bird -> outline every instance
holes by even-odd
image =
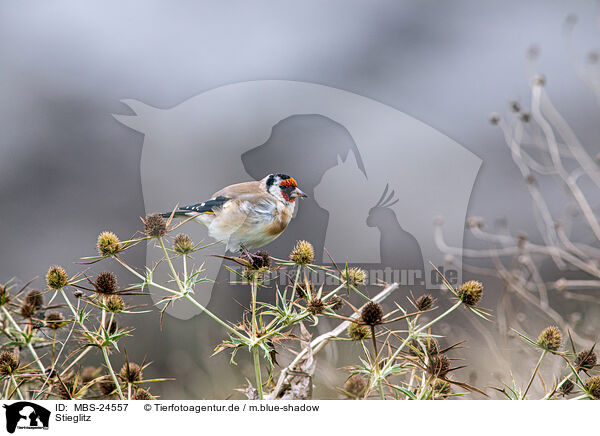
[[[262,180],[232,184],[218,191],[208,200],[200,203],[179,207],[175,211],[159,214],[165,218],[186,218],[190,217],[206,226],[210,237],[225,244],[228,251],[235,252],[241,252],[247,256],[253,257],[249,250],[263,247],[271,242],[281,235],[291,221],[297,198],[308,197],[305,193],[300,190],[295,179],[285,174],[276,173],[267,175]]]

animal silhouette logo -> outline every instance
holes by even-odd
[[[294,175],[310,198],[297,206],[295,217],[283,235],[266,248],[278,258],[285,257],[296,239],[306,239],[314,244],[316,259],[329,263],[325,248],[340,263],[389,265],[397,268],[399,262],[422,272],[418,278],[427,289],[436,287],[429,262],[443,266],[444,258],[434,240],[433,223],[436,217],[444,216],[446,242],[453,246],[462,247],[466,211],[481,159],[432,127],[392,107],[348,91],[313,83],[281,80],[258,80],[231,84],[206,91],[170,109],[159,109],[135,100],[122,100],[135,114],[113,116],[121,123],[144,135],[141,163],[141,179],[146,213],[170,210],[177,204],[193,204],[229,184],[260,178],[269,173],[278,172]],[[213,288],[229,282],[218,257],[206,257],[205,275],[215,281],[195,290],[196,297],[204,306],[210,302]],[[194,307],[178,301],[167,312],[180,319],[187,319],[199,313]],[[186,225],[185,232],[198,241],[207,239],[206,229],[198,225]],[[147,250],[146,265],[155,265],[160,255],[157,250]],[[219,243],[206,250],[205,254],[224,255],[224,247]],[[169,277],[164,262],[155,269],[155,277]],[[458,281],[461,272],[459,255],[456,264]],[[156,302],[161,298],[160,292],[152,292]],[[387,194],[378,201],[387,185]]]
[[[8,405],[4,404],[6,419],[6,428],[8,433],[14,433],[16,429],[48,429],[51,412],[45,408],[35,403],[24,401],[20,401]]]

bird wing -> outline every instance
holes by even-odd
[[[222,189],[214,194],[210,200],[201,203],[180,207],[179,211],[203,213],[215,213],[215,211],[223,209],[226,203],[236,203],[239,208],[243,211],[250,212],[254,207],[258,207],[259,210],[265,213],[272,213],[272,209],[268,203],[265,203],[265,195],[262,191],[259,180],[231,185]]]
[[[235,199],[242,195],[255,194],[260,194],[263,190],[260,185],[261,181],[252,181],[250,182],[245,182],[231,185],[224,188],[214,194],[213,197],[214,198],[221,196],[226,197],[230,199]]]

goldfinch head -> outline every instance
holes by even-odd
[[[280,200],[289,203],[293,203],[299,197],[307,197],[307,195],[299,189],[295,179],[285,174],[270,174],[263,179],[266,191]]]

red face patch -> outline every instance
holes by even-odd
[[[297,183],[294,178],[290,177],[290,178],[283,180],[280,182],[280,186],[283,187],[291,187],[295,188],[297,187]]]

